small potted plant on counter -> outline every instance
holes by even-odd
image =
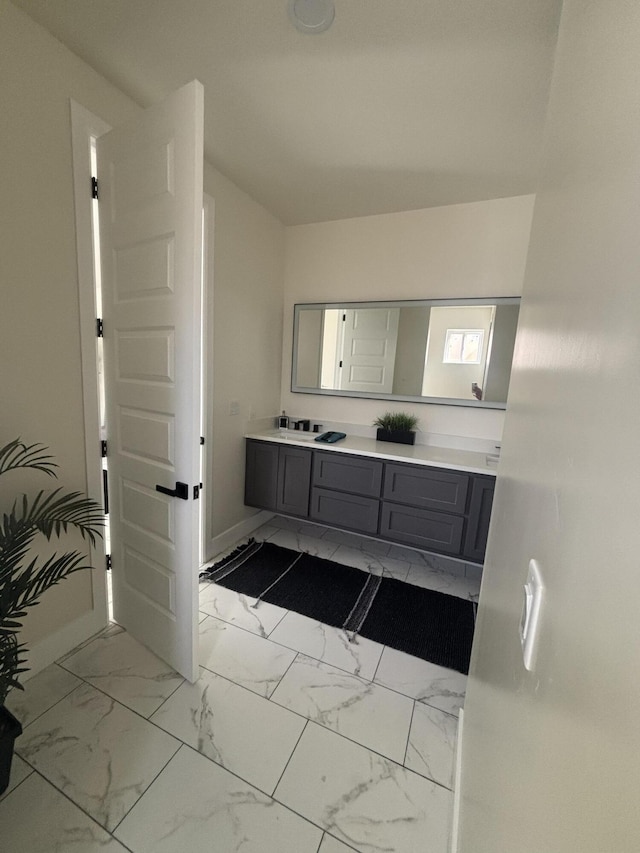
[[[418,423],[418,417],[402,412],[387,412],[382,416],[376,418],[373,425],[378,427],[376,437],[378,441],[383,441],[413,445],[415,442],[415,428]]]
[[[28,608],[37,604],[45,591],[74,572],[88,567],[85,554],[75,551],[45,556],[33,555],[32,548],[38,536],[42,535],[48,540],[57,539],[72,529],[94,545],[104,523],[104,510],[99,504],[77,492],[67,492],[59,488],[52,491],[39,491],[33,499],[21,494],[8,509],[0,514],[0,795],[8,786],[15,739],[22,733],[21,725],[4,705],[7,694],[13,688],[23,689],[19,681],[20,674],[26,672],[24,644],[18,644],[18,633]],[[27,445],[16,439],[0,449],[0,475],[20,469],[34,469],[56,478],[55,463],[42,444]]]

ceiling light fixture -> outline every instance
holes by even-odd
[[[335,15],[335,10],[333,0],[289,0],[288,7],[289,17],[295,27],[301,32],[308,34],[317,34],[325,31],[332,25]]]

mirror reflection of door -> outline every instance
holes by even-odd
[[[342,354],[339,389],[347,391],[386,393],[392,393],[399,318],[399,309],[395,308],[378,309],[356,308],[343,311],[342,328]]]

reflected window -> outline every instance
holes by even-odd
[[[484,336],[484,329],[447,329],[446,333],[443,360],[444,364],[481,364]]]

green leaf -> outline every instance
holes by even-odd
[[[33,468],[41,471],[49,476],[56,477],[56,473],[53,469],[59,466],[52,461],[54,457],[44,452],[49,449],[44,445],[38,444],[26,445],[17,438],[0,449],[0,474],[20,468]]]
[[[45,591],[75,572],[91,568],[85,555],[78,551],[52,555],[48,559],[29,556],[36,535],[42,534],[49,540],[75,530],[94,546],[105,522],[102,506],[77,491],[68,491],[58,488],[52,491],[40,491],[33,497],[21,496],[16,498],[10,511],[0,514],[0,703],[2,705],[9,690],[15,688],[22,689],[17,676],[27,671],[24,644],[17,644],[17,634],[30,607],[36,606]],[[56,478],[55,465],[45,446],[38,444],[27,445],[17,439],[0,449],[0,474],[22,468],[32,468]]]

